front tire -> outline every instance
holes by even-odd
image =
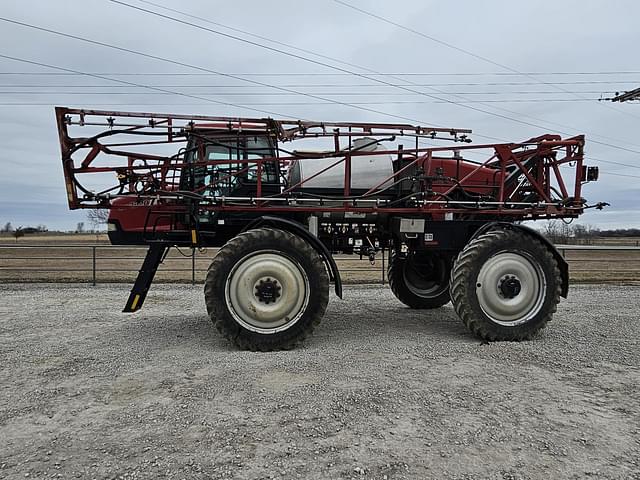
[[[388,271],[388,278],[391,289],[397,299],[412,309],[433,309],[441,307],[450,301],[449,284],[451,261],[449,257],[434,253],[426,252],[414,253],[406,257],[401,256],[394,252],[390,256]]]
[[[557,263],[549,248],[533,237],[521,231],[506,229],[493,231],[480,235],[471,241],[459,255],[452,270],[450,287],[452,302],[458,315],[470,331],[485,340],[521,340],[530,339],[550,321],[560,299],[562,280]]]
[[[209,315],[218,330],[241,349],[267,351],[293,348],[312,332],[324,315],[328,301],[329,279],[320,256],[309,244],[294,234],[281,230],[269,228],[260,228],[247,231],[233,238],[222,247],[210,265],[205,282],[205,300]]]

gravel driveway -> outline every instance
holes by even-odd
[[[290,352],[256,353],[237,351],[219,336],[206,318],[201,286],[154,285],[143,311],[130,316],[120,313],[128,292],[128,285],[86,286],[34,284],[0,286],[0,478],[235,478],[518,479],[597,478],[640,479],[640,286],[575,286],[547,329],[533,342],[484,344],[466,332],[449,305],[436,311],[412,311],[399,304],[389,290],[376,287],[349,287],[344,302],[332,297],[324,322],[305,346]]]

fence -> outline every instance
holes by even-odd
[[[0,245],[0,282],[85,282],[93,285],[110,282],[130,282],[134,280],[146,252],[146,247],[72,244],[10,245]],[[560,245],[559,250],[569,263],[572,280],[587,282],[640,282],[640,247],[624,246],[576,246]],[[198,283],[203,281],[210,261],[217,249],[198,251],[172,249],[157,273],[156,280],[162,282],[185,282]],[[375,264],[371,265],[366,257],[361,260],[358,255],[339,255],[335,257],[344,283],[386,283],[387,252],[380,252],[376,258]]]
[[[147,250],[146,246],[85,245],[79,244],[5,245],[0,245],[0,282],[84,282],[93,284],[111,282],[134,281]],[[165,282],[190,282],[194,284],[203,281],[208,267],[217,249],[194,250],[172,248],[157,272],[156,281]],[[373,265],[366,256],[362,258],[358,255],[339,255],[334,257],[339,268],[344,283],[386,283],[386,272],[388,252],[379,252]]]

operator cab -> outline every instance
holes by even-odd
[[[245,125],[216,124],[212,125],[197,125],[188,132],[187,144],[184,156],[186,167],[182,169],[180,184],[181,189],[201,195],[200,205],[205,205],[214,199],[234,197],[249,198],[263,197],[280,193],[282,189],[280,165],[277,159],[277,138],[270,131],[253,129]],[[237,225],[244,225],[259,215],[254,212],[237,213],[230,216],[228,213],[203,209],[198,213],[197,222],[203,230],[216,232],[216,237],[223,239],[233,236]],[[272,159],[262,162],[260,168],[255,160]],[[258,187],[258,176],[261,178],[259,196]]]
[[[258,132],[249,130],[237,131],[203,128],[196,128],[189,133],[185,157],[185,164],[195,164],[190,168],[184,168],[181,181],[181,189],[191,191],[206,198],[223,197],[256,197],[259,171],[258,164],[251,161],[267,158],[274,158],[274,160],[263,162],[261,169],[261,196],[279,193],[281,188],[279,163],[276,158],[276,138],[265,131]],[[202,166],[202,162],[212,162]]]

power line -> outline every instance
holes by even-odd
[[[333,0],[339,4],[351,8],[359,12],[408,31],[453,49],[487,62],[504,69],[509,70],[510,74],[525,76],[534,80],[536,84],[550,85],[561,92],[568,93],[581,100],[589,100],[578,94],[544,81],[538,79],[528,74],[499,63],[456,46],[440,40],[432,36],[423,33],[362,9],[354,6],[342,0]],[[529,115],[525,114],[526,117],[539,121],[545,122],[565,128],[573,129],[573,127],[563,124],[552,122]],[[640,153],[636,151],[622,147],[591,139],[591,142],[636,153]],[[592,136],[596,136],[619,142],[626,143],[635,147],[640,147],[640,146],[635,144],[599,134],[589,134]],[[518,115],[518,112],[498,107],[492,107],[498,110]],[[636,118],[640,118],[630,113],[629,115]],[[612,107],[606,106],[616,111],[620,111]],[[559,133],[568,134],[560,131]]]
[[[132,104],[129,102],[124,103],[104,103],[94,104],[94,106],[173,106],[203,106],[199,103],[140,103]],[[3,106],[54,106],[56,103],[0,103]],[[631,165],[609,160],[605,160],[588,155],[589,158],[595,161],[633,168],[640,168],[638,165]],[[262,104],[245,104],[248,105],[321,105],[318,103],[301,103],[284,103]],[[607,171],[606,174],[617,175],[616,173]],[[617,174],[623,176],[636,177],[632,175],[627,175]],[[4,57],[1,54],[0,57]]]
[[[361,110],[383,115],[421,124],[430,123],[403,116],[392,114],[385,112],[360,106],[354,106],[348,103],[286,88],[272,85],[262,82],[239,77],[230,74],[219,72],[202,67],[158,56],[137,51],[130,49],[93,40],[87,38],[65,33],[10,19],[0,17],[0,21],[3,21],[25,27],[76,40],[141,56],[186,67],[195,69],[222,76],[239,80],[261,86],[271,88],[325,101],[344,106],[356,108]],[[108,77],[93,75],[99,78],[108,79]],[[431,124],[429,126],[438,127],[438,125]],[[121,80],[120,83],[128,83]],[[261,112],[264,113],[273,114],[268,112]]]
[[[339,64],[360,69],[362,70],[363,68],[353,63],[338,59],[294,45],[273,39],[240,29],[226,25],[198,16],[190,14],[186,12],[170,8],[160,4],[155,3],[149,0],[138,0],[138,2],[156,7],[168,11],[180,14],[189,18],[192,18],[200,20],[216,26],[225,28],[229,30],[247,35],[275,44],[287,47],[295,50],[301,52],[338,63]],[[364,70],[371,71],[370,69],[366,69]],[[510,72],[513,73],[520,73],[518,72]],[[572,93],[576,96],[578,94]],[[504,111],[504,109],[498,109]]]
[[[640,176],[624,173],[620,173],[614,172],[607,170],[608,171],[600,172],[601,175],[610,175],[623,177],[636,178],[640,178]],[[564,170],[572,170],[574,169],[570,166],[566,164],[563,164],[559,167]],[[594,160],[596,158],[588,156],[590,157],[584,157]]]
[[[209,24],[224,28],[228,30],[246,35],[265,41],[292,49],[304,53],[335,62],[339,64],[357,68],[360,68],[352,63],[331,57],[280,41],[271,39],[257,34],[216,22],[182,11],[174,9],[146,0],[137,0],[141,3],[153,6],[168,11],[182,15],[186,17],[203,21]],[[137,8],[123,2],[122,4],[133,8]]]
[[[506,72],[497,72],[493,73],[487,72],[482,73],[462,72],[425,72],[421,73],[415,72],[381,72],[371,75],[380,76],[520,76],[523,74]],[[234,72],[235,75],[254,76],[282,77],[303,76],[350,76],[350,73],[306,72]],[[207,75],[207,74],[191,72],[149,72],[145,73],[141,72],[90,72],[95,74],[125,76],[153,75],[166,76],[180,76]],[[561,75],[609,75],[632,74],[640,74],[640,71],[622,71],[619,72],[525,72],[524,75],[538,76]],[[39,75],[62,76],[71,76],[76,74],[60,72],[0,72],[0,75]],[[601,81],[605,83],[635,83],[630,81],[619,82]],[[539,84],[539,82],[535,82],[531,84]]]
[[[512,73],[535,79],[535,77],[511,67],[457,46],[401,24],[353,5],[343,0],[334,0],[334,2],[386,23],[390,24],[407,31],[449,48],[473,57],[503,69],[507,70]],[[602,103],[597,103],[607,108],[611,108],[616,111],[640,119],[640,117],[625,111],[623,111]],[[562,87],[554,86],[557,90],[565,91]],[[538,80],[539,83],[546,84],[543,80]]]
[[[67,84],[60,85],[42,84],[31,85],[27,84],[0,84],[0,88],[111,88],[128,88],[124,85],[89,85]],[[458,92],[448,92],[449,94],[464,95],[503,95],[507,94],[530,95],[538,94],[541,95],[558,95],[558,92],[540,91],[506,91],[492,91],[472,92],[468,91]],[[160,85],[149,85],[165,88],[253,88],[252,86],[244,85],[222,85],[184,84],[164,84]],[[332,92],[328,94],[353,95],[370,95],[399,96],[413,96],[416,94],[402,92],[398,93],[382,92],[366,92],[359,91],[355,92],[340,93]],[[347,88],[358,87],[360,85],[340,84],[327,84],[323,85],[303,84],[292,85],[280,85],[278,86],[293,87],[325,88],[334,87]],[[271,95],[280,93],[266,92],[254,92],[248,93],[238,93],[249,95],[258,94]],[[591,94],[600,94],[602,91],[581,91],[578,93]],[[369,85],[367,86],[378,87],[377,85]],[[22,93],[20,90],[14,93]]]
[[[578,102],[583,101],[578,99],[533,99],[529,100],[523,99],[506,99],[502,100],[473,100],[462,102],[460,104],[477,103],[539,103]],[[414,105],[437,104],[446,104],[446,102],[435,100],[429,101],[364,101],[348,102],[352,106],[375,105]],[[309,106],[332,105],[334,102],[242,102],[243,106],[300,106]],[[4,102],[0,105],[22,105],[26,106],[31,105],[52,105],[55,103],[21,103],[17,102],[9,103]],[[143,95],[141,94],[126,94],[129,95]],[[119,105],[127,105],[127,103],[122,103]],[[168,105],[166,104],[156,104],[154,105]],[[78,95],[88,95],[82,93]],[[146,104],[150,106],[155,104]]]
[[[597,157],[592,157],[594,156],[589,155],[589,159],[600,162],[612,164],[622,166],[633,168],[636,168],[640,169],[640,165],[632,165],[618,162],[610,160],[604,160]]]
[[[178,106],[203,106],[199,103],[139,103],[133,104],[128,102],[124,103],[105,103],[93,104],[97,106],[130,106],[134,105],[145,106],[169,106],[173,105]],[[254,106],[300,106],[323,105],[326,103],[292,102],[271,103],[265,102],[263,103],[245,103],[241,105],[232,104],[242,108]],[[2,102],[0,106],[52,106],[57,105],[54,103],[40,103],[34,102],[30,103]],[[640,168],[640,166],[626,164],[609,160],[605,160],[590,156],[588,157],[596,161],[633,168]],[[8,58],[19,61],[23,61],[29,63],[36,64],[50,68],[62,68],[55,66],[47,65],[35,62],[0,55],[0,58]],[[374,104],[403,103],[438,103],[436,102],[370,102]],[[253,109],[261,112],[262,110]]]
[[[202,103],[140,103],[132,104],[129,102],[124,103],[104,103],[94,104],[94,106],[176,106],[202,106]],[[1,106],[52,106],[57,105],[54,103],[0,103]],[[589,155],[588,158],[596,161],[633,168],[640,168],[638,165],[631,165],[613,161],[600,159]],[[0,58],[8,58],[42,66],[49,68],[62,68],[44,64],[0,55]],[[305,103],[275,103],[273,104],[245,104],[248,105],[321,105],[318,103],[313,104]],[[607,174],[617,175],[614,172],[607,172]],[[242,108],[245,108],[245,105],[237,105]],[[635,177],[632,175],[627,175],[630,177]],[[620,175],[621,176],[628,176],[626,175]]]
[[[603,172],[601,172],[602,174],[607,175],[611,175],[629,178],[636,178],[640,179],[640,176],[625,174],[623,174],[607,171]]]
[[[631,102],[635,101],[640,100],[640,88],[636,88],[632,90],[621,93],[617,93],[612,99],[606,99],[615,102]]]
[[[453,101],[400,86],[356,72],[315,60],[293,53],[259,43],[212,29],[167,15],[123,2],[119,0],[109,0],[112,2],[124,6],[152,15],[206,31],[211,33],[255,46],[325,67],[380,83],[385,85],[403,89],[414,93],[450,103],[455,105],[459,105]],[[469,105],[460,105],[462,107],[505,118],[520,123],[527,124],[529,123],[491,112],[486,111]],[[196,17],[190,14],[171,9],[162,8],[210,23],[212,22],[201,17]],[[474,135],[494,140],[501,140],[494,137],[484,135],[476,134]],[[371,72],[376,73],[375,71],[364,67],[355,66],[357,68]],[[346,63],[339,60],[337,61],[341,63]],[[536,128],[542,128],[537,125]]]
[[[153,87],[140,84],[117,79],[111,79],[98,75],[82,72],[75,70],[57,66],[6,55],[0,54],[0,58],[3,58],[19,62],[53,69],[63,71],[72,72],[81,75],[83,74],[90,77],[103,79],[131,86],[150,89],[194,99],[203,100],[207,102],[249,110],[269,115],[283,116],[282,114],[258,109],[250,107],[246,107],[238,104],[228,102],[224,102],[189,94],[162,89],[158,87]]]
[[[346,83],[307,83],[285,84],[274,84],[281,87],[361,87],[378,88],[387,86],[396,88],[397,87],[413,86],[426,87],[449,86],[526,86],[539,85],[539,83],[533,82],[493,82],[485,83],[463,82],[429,83],[380,84],[362,83]],[[86,72],[109,77],[132,76],[152,76],[157,75],[170,76],[183,75],[181,74],[160,74],[134,73],[124,74],[116,73]],[[251,88],[251,85],[225,84],[217,84],[215,85],[199,85],[201,86],[237,88]],[[221,74],[197,73],[187,75],[204,76],[242,76],[245,74],[229,73]],[[585,85],[603,83],[601,82],[565,82],[562,84],[571,85]],[[592,92],[573,92],[569,91],[565,93],[602,93],[600,89]],[[635,81],[623,82],[632,85],[640,83],[640,79]],[[540,93],[556,93],[558,92],[540,91]],[[62,75],[76,76],[74,74],[70,74],[62,73]],[[43,72],[38,73],[42,75],[50,75]],[[614,83],[609,82],[604,82],[612,86]],[[0,76],[9,74],[0,72]],[[188,84],[184,84],[184,86],[193,86]],[[57,75],[60,72],[52,72]],[[23,73],[19,73],[18,75],[23,75]],[[44,86],[52,86],[48,84]]]
[[[74,96],[83,95],[98,95],[102,96],[107,95],[125,96],[148,95],[173,95],[173,93],[166,92],[126,92],[118,91],[112,92],[104,91],[96,92],[84,91],[86,92],[70,91],[41,91],[31,90],[29,91],[0,91],[0,95],[70,95]],[[497,103],[510,102],[571,102],[592,101],[595,99],[589,99],[585,100],[572,98],[558,99],[533,98],[527,99],[517,98],[519,99],[497,99],[469,100],[465,103],[489,103],[493,102]],[[203,92],[190,92],[195,95],[210,96],[214,95],[219,96],[290,96],[294,94],[278,92],[219,92],[215,93]],[[376,96],[397,96],[402,94],[366,93],[358,92],[317,92],[312,95],[354,96],[363,96],[367,97]],[[374,102],[377,103],[387,103],[391,104],[396,103],[416,104],[427,103],[449,103],[445,101],[433,100],[431,101],[394,101]],[[348,102],[353,106],[358,102]],[[335,102],[321,102],[330,104]]]
[[[129,49],[91,40],[85,38],[59,32],[15,21],[8,19],[0,18],[1,20],[31,28],[71,38],[106,47],[113,48],[118,50],[136,54],[155,59],[177,64],[178,65],[205,71],[218,75],[234,78],[232,75],[226,74],[191,65],[152,55],[134,51]],[[123,83],[142,88],[148,88],[162,91],[164,90],[156,87],[148,87],[145,85],[117,80],[102,76],[58,67],[57,69],[70,73],[74,73],[78,75],[83,75],[91,76],[105,80],[114,81],[118,83]],[[201,98],[179,92],[174,92],[166,91],[174,94],[207,101],[219,104],[234,106],[240,108],[246,108],[250,110],[259,111],[270,115],[274,114],[280,116],[283,114],[276,113],[245,107],[227,102],[220,102],[205,98]],[[332,99],[327,99],[302,92],[290,91],[292,93],[306,96],[329,102],[349,106],[353,106],[344,102],[338,102]],[[362,107],[354,106],[354,107],[383,114],[389,116],[393,116],[404,119],[421,123],[420,121],[390,114]],[[282,88],[260,82],[255,82],[245,79],[240,79],[240,80],[258,84],[272,88],[283,90]],[[442,100],[448,103],[457,104],[449,100],[443,100],[438,97],[420,92],[414,91],[415,93],[433,98]],[[35,65],[43,66],[56,69],[56,67],[37,62],[25,61],[28,63]],[[607,144],[603,144],[611,147],[638,153],[632,150],[617,146]],[[490,114],[510,119],[507,117],[478,109],[475,109]],[[22,60],[14,57],[2,56],[4,58],[13,59],[18,61]],[[366,79],[367,77],[361,74],[354,73],[354,75],[359,75]],[[494,137],[487,137],[486,135],[483,137],[494,139]],[[331,68],[338,68],[329,65],[327,66]],[[199,28],[205,28],[195,25],[193,25]],[[287,52],[282,52],[285,54],[290,54]],[[529,123],[520,121],[519,123]],[[538,128],[543,128],[539,126],[535,126]],[[501,139],[496,139],[497,140],[505,141]],[[119,4],[123,2],[115,2]],[[131,7],[135,9],[139,7]],[[394,86],[393,84],[389,84],[390,86]],[[599,144],[603,142],[595,142]],[[514,119],[509,120],[518,121]]]
[[[547,130],[547,128],[542,126],[504,115],[479,108],[472,105],[455,102],[451,100],[391,83],[359,73],[350,71],[346,69],[308,58],[303,56],[239,37],[196,24],[154,11],[137,6],[118,0],[110,0],[111,2],[124,6],[152,15],[209,32],[218,35],[292,57],[329,68],[390,86],[398,88],[435,99],[440,100],[469,109],[540,129]],[[176,10],[160,6],[160,8],[174,12],[209,23],[214,23],[207,19]],[[590,140],[593,142],[606,146],[635,153],[640,153],[640,152],[616,145]],[[361,70],[373,73],[378,73],[374,70],[353,64],[350,64]],[[476,133],[474,135],[495,140],[497,138]],[[448,93],[432,88],[431,89],[445,95]],[[349,5],[339,0],[333,0],[339,3]],[[266,38],[251,34],[252,36],[263,39]],[[506,68],[499,64],[495,63],[498,67]],[[515,73],[521,73],[516,70],[510,69]],[[344,64],[345,62],[338,60],[333,60]],[[145,0],[141,0],[145,3],[152,3]],[[510,111],[508,112],[518,114],[517,112]],[[331,57],[322,56],[326,59]],[[216,25],[222,25],[217,22]],[[282,44],[282,42],[273,42]]]
[[[206,31],[211,33],[235,40],[285,55],[329,68],[380,83],[386,85],[398,88],[424,96],[483,113],[506,119],[515,122],[545,130],[547,128],[527,122],[466,104],[461,104],[444,98],[391,83],[359,73],[350,71],[346,69],[315,60],[249,40],[212,29],[151,10],[140,7],[118,0],[110,0],[111,2],[124,6],[152,15]],[[495,137],[477,134],[474,135],[494,140],[505,141]],[[205,22],[212,23],[208,20],[203,18],[180,12],[184,15],[197,18]],[[355,66],[359,69],[374,73],[378,73],[376,71],[365,67]],[[441,93],[446,95],[446,92],[440,91],[436,89],[432,89]],[[169,10],[179,12],[170,8]]]

